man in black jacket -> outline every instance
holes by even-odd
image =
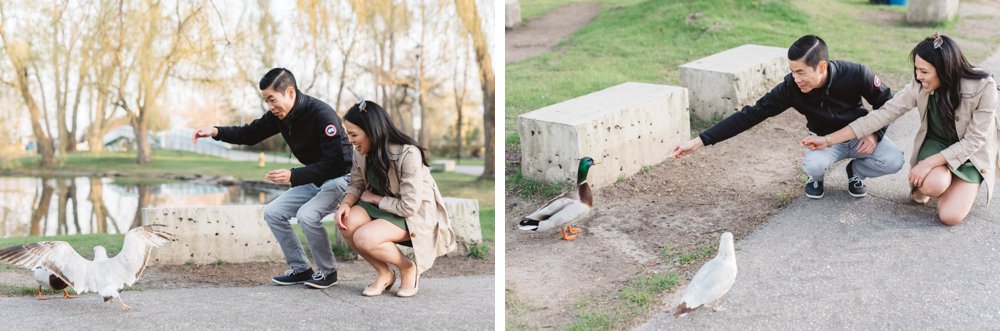
[[[270,110],[258,119],[241,126],[220,126],[198,129],[194,134],[194,143],[199,138],[208,137],[234,144],[253,145],[276,134],[280,133],[298,160],[306,166],[296,168],[275,170],[267,173],[264,179],[281,184],[289,183],[292,187],[267,205],[263,212],[263,216],[274,235],[284,254],[290,269],[283,275],[272,278],[273,282],[280,285],[304,284],[314,288],[327,288],[337,283],[336,260],[332,253],[328,233],[321,223],[323,217],[332,213],[343,196],[347,185],[353,158],[353,150],[337,114],[328,104],[304,94],[298,90],[294,77],[291,72],[283,68],[271,69],[260,81],[259,88]],[[296,218],[305,236],[317,265],[318,270],[314,273],[298,238],[289,222],[292,217]]]
[[[799,39],[789,47],[788,56],[791,73],[781,82],[752,106],[747,106],[701,133],[698,137],[674,147],[672,155],[679,158],[691,153],[703,146],[721,142],[793,107],[807,118],[807,128],[812,134],[824,136],[846,126],[855,119],[865,116],[868,112],[860,100],[863,96],[876,110],[893,97],[890,88],[864,65],[843,61],[829,61],[827,46],[820,37],[808,35]],[[846,158],[853,159],[847,164],[846,171],[849,180],[848,191],[854,197],[865,197],[867,191],[863,179],[895,173],[900,170],[904,162],[903,153],[889,138],[884,136],[886,127],[862,139],[855,139],[824,150],[814,151],[804,149],[803,168],[809,178],[805,188],[805,196],[816,199],[823,197],[824,193],[823,181],[825,173],[832,164]]]

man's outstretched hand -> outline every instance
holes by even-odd
[[[215,137],[218,133],[218,129],[214,127],[209,127],[205,128],[200,128],[195,131],[193,138],[193,143],[197,145],[197,140],[200,138]]]
[[[676,158],[681,158],[687,155],[692,153],[704,145],[699,136],[695,138],[674,147],[672,152],[672,156]]]

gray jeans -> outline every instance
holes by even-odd
[[[297,272],[309,269],[311,265],[289,220],[293,217],[297,219],[316,262],[318,271],[326,274],[336,270],[336,261],[332,251],[328,233],[321,223],[323,217],[334,212],[337,205],[343,197],[348,182],[349,174],[341,177],[328,180],[318,187],[314,184],[305,184],[294,187],[281,194],[264,208],[263,216],[283,251],[286,261],[291,269]]]
[[[869,155],[860,154],[857,150],[859,140],[855,139],[820,150],[812,151],[804,148],[803,169],[806,174],[816,181],[823,181],[824,176],[829,167],[838,161],[848,158],[854,159],[853,167],[854,175],[864,178],[871,178],[896,173],[901,169],[905,161],[902,150],[886,136],[877,144],[875,150]]]

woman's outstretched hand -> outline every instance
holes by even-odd
[[[827,147],[826,142],[826,138],[821,136],[808,136],[803,139],[800,143],[800,145],[812,151],[821,150]]]

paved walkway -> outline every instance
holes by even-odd
[[[733,288],[721,301],[727,311],[717,312],[704,308],[676,321],[664,306],[661,312],[639,328],[643,330],[677,329],[690,330],[723,329],[729,330],[790,329],[998,329],[1000,322],[1000,200],[985,206],[985,188],[981,191],[973,210],[963,224],[951,228],[940,224],[931,208],[910,203],[906,181],[909,165],[894,175],[868,180],[869,197],[857,200],[847,194],[842,162],[827,175],[827,196],[819,200],[799,198],[754,232],[736,243],[739,274]],[[888,134],[909,156],[912,150],[913,136],[919,125],[917,113],[911,112],[890,126]],[[982,65],[991,72],[1000,73],[1000,52]],[[674,304],[679,301],[679,292],[664,300]]]
[[[494,278],[490,276],[435,278],[422,280],[420,294],[411,298],[398,298],[388,292],[380,297],[368,298],[359,294],[367,284],[359,282],[344,282],[325,290],[307,289],[303,286],[261,286],[257,287],[154,290],[126,292],[122,295],[134,311],[121,312],[119,303],[106,304],[95,294],[89,293],[72,300],[57,298],[39,302],[32,297],[0,297],[0,320],[5,330],[22,330],[64,328],[79,330],[138,330],[157,329],[184,330],[221,329],[262,330],[266,329],[401,330],[494,330]]]

